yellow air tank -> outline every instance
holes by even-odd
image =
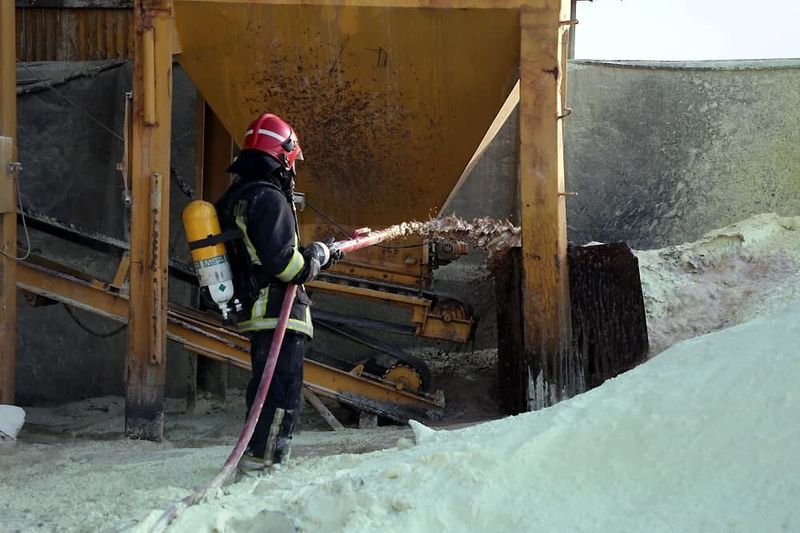
[[[216,211],[212,203],[196,200],[189,203],[182,214],[184,228],[191,252],[193,265],[201,287],[207,287],[211,297],[222,313],[223,319],[227,321],[231,312],[230,304],[234,297],[234,289],[230,264],[228,259],[224,242],[213,238],[221,237],[222,233]],[[234,301],[235,307],[238,302]]]

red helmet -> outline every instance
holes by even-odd
[[[266,153],[277,161],[287,170],[293,170],[296,159],[303,160],[302,150],[295,130],[286,122],[276,115],[268,113],[260,116],[253,121],[246,131],[243,150],[251,149]]]

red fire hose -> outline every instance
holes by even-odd
[[[187,508],[197,503],[209,490],[217,488],[228,479],[235,469],[253,433],[267,395],[284,337],[297,288],[296,284],[288,284],[283,300],[279,320],[274,333],[267,361],[262,374],[258,391],[243,428],[234,447],[221,470],[211,482],[195,489],[191,494],[173,505],[162,514],[152,531],[162,531]],[[330,250],[346,253],[377,244],[400,235],[400,226],[393,226],[384,230],[373,232],[367,228],[356,230],[350,240],[334,242]]]
[[[234,471],[252,435],[266,398],[280,351],[297,289],[296,284],[288,284],[282,303],[280,317],[273,336],[267,361],[261,377],[260,385],[244,426],[233,449],[223,467],[214,479],[206,485],[197,488],[188,496],[170,507],[160,518],[154,527],[152,531],[162,531],[187,508],[195,504],[210,490],[222,485]]]
[[[374,245],[386,240],[401,236],[402,232],[401,226],[396,225],[379,231],[373,231],[368,228],[357,229],[349,240],[337,241],[331,245],[331,251],[339,251],[343,253],[349,253],[356,250]]]

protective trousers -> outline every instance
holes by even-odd
[[[254,457],[265,458],[275,463],[287,458],[291,439],[298,416],[303,378],[303,361],[307,336],[287,329],[284,338],[266,400],[249,445],[249,453]],[[248,414],[253,404],[259,387],[262,374],[268,358],[274,330],[262,330],[251,335],[252,376],[247,388],[246,399]]]

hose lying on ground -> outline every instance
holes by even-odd
[[[218,488],[227,480],[234,471],[254,431],[255,426],[263,407],[270,385],[289,319],[291,308],[295,298],[297,286],[293,284],[289,284],[285,293],[278,323],[275,330],[266,364],[262,374],[260,384],[255,399],[236,444],[222,468],[215,478],[207,484],[197,488],[188,496],[173,505],[164,512],[151,531],[158,532],[164,531],[174,519],[178,517],[183,511],[200,501],[210,490]]]

